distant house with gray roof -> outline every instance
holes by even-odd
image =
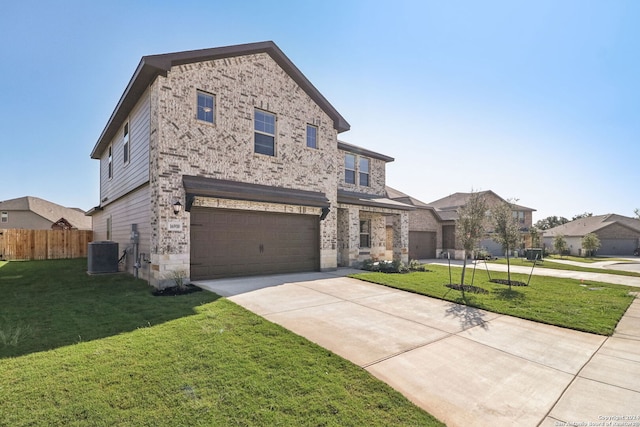
[[[433,207],[441,219],[442,223],[442,245],[439,249],[439,252],[447,252],[453,257],[457,259],[463,256],[463,251],[461,246],[456,242],[455,233],[455,222],[458,217],[458,210],[467,204],[473,193],[469,193],[457,192],[427,204]],[[513,214],[520,226],[521,236],[521,249],[527,247],[531,247],[531,236],[529,232],[532,226],[532,215],[535,209],[511,203]],[[491,222],[487,220],[485,226],[487,234],[485,238],[480,241],[480,247],[486,250],[493,256],[504,256],[504,251],[500,244],[494,241],[491,237],[492,227]],[[497,204],[506,202],[507,201],[491,190],[479,192],[487,204],[489,211]]]
[[[26,196],[0,202],[0,229],[68,229],[91,230],[92,226],[92,222],[91,217],[85,216],[85,212],[77,208],[70,208],[59,205],[37,197]]]
[[[560,235],[564,237],[571,255],[582,256],[582,238],[589,233],[593,233],[597,235],[602,245],[596,254],[601,255],[631,256],[636,248],[640,247],[640,220],[616,214],[601,215],[581,218],[547,230],[543,234],[543,240],[546,248],[553,248],[553,241],[555,237]]]

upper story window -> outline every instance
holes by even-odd
[[[513,211],[512,213],[515,220],[520,224],[524,224],[525,222],[525,212],[523,211]]]
[[[276,115],[256,109],[254,113],[254,150],[256,153],[275,156],[275,127]]]
[[[345,154],[345,182],[349,184],[356,184],[356,156],[352,154]]]
[[[314,148],[318,148],[317,145],[317,127],[312,125],[307,124],[306,139],[306,143],[307,147]]]
[[[214,124],[215,108],[215,99],[214,95],[199,91],[197,93],[197,118],[198,120]]]
[[[8,221],[8,212],[6,211],[2,211],[0,214],[0,222],[5,223],[9,222]]]
[[[108,165],[108,177],[110,180],[113,176],[113,163],[112,148],[111,144],[108,148],[108,157],[107,161]]]
[[[369,186],[370,161],[368,158],[361,157],[359,161],[359,185],[364,186]]]
[[[130,155],[130,150],[129,129],[129,122],[127,122],[124,127],[123,136],[123,160],[124,164],[125,164],[129,163]]]

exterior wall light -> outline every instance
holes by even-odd
[[[178,201],[177,201],[172,205],[173,211],[176,216],[179,215],[183,208],[182,204]]]

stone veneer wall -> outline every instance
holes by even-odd
[[[393,240],[393,258],[408,264],[408,246],[409,216],[406,211],[392,209],[340,204],[338,211],[338,236],[342,237],[338,244],[338,254],[341,266],[357,266],[363,261],[370,258],[381,259],[386,259],[386,242],[387,238],[386,217],[392,216]],[[371,248],[361,249],[359,239],[359,223],[360,219],[371,219]]]
[[[189,242],[190,213],[184,212],[177,218],[170,207],[176,201],[186,204],[181,175],[194,175],[288,188],[322,192],[326,195],[332,206],[336,206],[338,170],[337,132],[331,119],[277,64],[267,53],[174,66],[166,77],[159,76],[150,88],[151,104],[151,147],[150,151],[152,203],[157,202],[151,216],[152,229],[151,252],[153,284],[163,281],[172,270],[185,270],[188,277],[190,247]],[[256,108],[276,114],[276,156],[268,156],[254,153],[254,112]],[[337,209],[333,208],[325,220],[320,223],[320,262],[323,269],[335,268],[337,261]],[[215,124],[206,123],[196,120],[196,102],[198,89],[215,96]],[[306,124],[317,125],[317,149],[306,147]],[[182,230],[169,232],[168,223],[182,222]]]

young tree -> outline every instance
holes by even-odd
[[[562,257],[563,253],[567,250],[567,243],[563,235],[556,235],[553,240],[553,246],[556,252]]]
[[[532,226],[529,231],[529,232],[531,239],[531,246],[532,248],[536,248],[540,247],[540,234],[538,229],[534,226]]]
[[[472,253],[479,241],[485,233],[484,224],[485,215],[487,208],[486,202],[483,196],[477,192],[472,192],[466,204],[458,210],[458,218],[455,225],[456,237],[464,250],[463,259],[463,266],[461,278],[461,285],[464,286],[464,282],[466,267],[467,254]]]
[[[583,212],[585,213],[574,215],[571,220],[572,221],[583,218],[592,217],[593,215],[593,213],[587,212]]]
[[[637,219],[640,219],[640,208],[636,208],[634,211],[634,215],[635,214]]]
[[[492,220],[494,228],[494,238],[502,247],[506,252],[509,288],[511,289],[510,262],[510,254],[511,250],[515,249],[520,239],[520,233],[519,226],[516,219],[513,215],[512,203],[508,202],[504,202],[496,206],[492,209]]]
[[[535,223],[535,227],[540,230],[545,230],[553,228],[560,225],[566,224],[569,220],[566,217],[550,216],[540,220]]]
[[[593,256],[593,253],[599,249],[601,245],[600,241],[598,237],[595,233],[587,233],[582,239],[582,248],[587,252],[589,257]]]

